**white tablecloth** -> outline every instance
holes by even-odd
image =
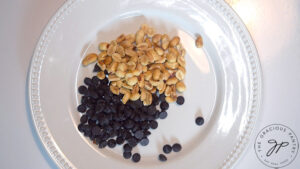
[[[0,110],[1,114],[0,123],[0,168],[7,169],[53,169],[58,168],[44,149],[37,135],[32,122],[27,97],[27,75],[29,63],[40,34],[50,18],[63,3],[63,0],[0,0],[0,47],[1,51],[0,70]],[[300,0],[227,0],[245,22],[253,38],[259,53],[263,74],[263,101],[261,109],[261,113],[254,134],[255,136],[264,127],[270,124],[275,123],[283,124],[289,127],[300,137],[299,109],[300,97],[300,15]],[[237,169],[259,169],[268,168],[257,159],[254,149],[254,139],[252,139],[246,152],[236,166]],[[287,169],[300,169],[300,155],[298,155],[292,164],[288,165]]]

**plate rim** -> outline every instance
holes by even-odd
[[[39,90],[40,76],[44,55],[44,50],[47,49],[48,41],[49,37],[54,33],[58,25],[65,15],[69,13],[76,6],[76,2],[81,2],[78,0],[67,0],[55,13],[44,28],[36,46],[30,62],[28,86],[28,93],[29,105],[31,113],[31,117],[34,123],[35,129],[44,147],[49,155],[59,168],[76,168],[60,150],[56,144],[47,125],[42,112],[40,102],[40,92]],[[251,66],[252,72],[250,72],[251,76],[252,97],[250,105],[252,105],[249,112],[247,112],[247,124],[245,125],[243,133],[240,137],[240,141],[238,141],[231,153],[227,157],[220,168],[226,169],[227,168],[232,168],[241,155],[246,152],[245,150],[249,144],[250,139],[252,136],[259,113],[262,100],[262,72],[258,53],[252,38],[246,26],[234,10],[223,0],[209,0],[210,5],[219,13],[223,14],[223,16],[239,34],[244,46]]]

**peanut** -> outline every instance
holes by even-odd
[[[109,43],[103,42],[99,44],[99,50],[104,51],[106,51],[108,49],[109,45]]]
[[[160,42],[162,35],[160,34],[155,34],[152,38],[152,42],[156,44],[159,42]]]
[[[155,52],[160,56],[162,56],[164,53],[164,51],[159,47],[155,47]]]
[[[117,72],[116,70],[116,75],[120,78],[124,78],[125,76],[125,72],[123,71],[118,70]]]
[[[163,35],[161,41],[162,39],[162,45],[161,45],[164,50],[166,50],[168,48],[169,44],[169,39],[168,35],[165,34]]]
[[[101,71],[97,73],[97,77],[101,80],[103,80],[105,78],[105,74],[104,71]]]
[[[186,89],[186,87],[183,81],[178,81],[180,82],[177,82],[176,86],[176,90],[179,92],[184,92]]]
[[[159,69],[154,69],[153,72],[153,79],[155,80],[159,80],[161,75],[161,73]]]
[[[107,53],[108,52],[104,51],[100,53],[97,58],[99,62],[100,61],[105,60],[106,55],[107,57]]]
[[[127,65],[124,63],[119,63],[117,70],[120,71],[126,72],[127,70]]]
[[[199,36],[201,35],[197,36],[196,42],[195,40],[196,46],[197,48],[201,48],[203,45],[203,40],[201,36]]]
[[[92,53],[88,55],[83,59],[82,63],[84,67],[85,66],[86,66],[96,61],[97,61],[98,55],[94,53]]]
[[[110,85],[110,90],[113,94],[118,95],[119,95],[119,88],[116,86],[114,86]]]
[[[178,69],[175,75],[178,80],[183,80],[185,75],[185,73],[181,70]]]
[[[117,43],[119,43],[125,40],[125,38],[126,38],[124,34],[121,34],[116,40]]]
[[[178,81],[179,80],[175,77],[172,77],[170,78],[166,81],[167,86],[168,85],[175,85]]]
[[[118,53],[113,53],[112,55],[112,59],[117,62],[121,62],[122,60],[122,58],[120,54]]]
[[[136,36],[136,43],[139,44],[143,42],[144,41],[144,37],[145,33],[144,31],[140,29],[140,30],[137,31]]]
[[[172,37],[174,38],[171,40],[169,45],[171,46],[169,47],[174,47],[178,45],[180,41],[180,38],[178,36],[174,36],[176,37]]]
[[[176,97],[167,96],[165,99],[168,103],[172,103],[176,101]]]
[[[112,81],[119,81],[121,79],[117,76],[112,74],[111,73],[108,77],[109,80]]]
[[[130,78],[129,78],[126,80],[128,85],[132,86],[136,84],[138,82],[138,78],[136,77],[132,77]]]

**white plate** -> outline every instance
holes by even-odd
[[[70,0],[63,5],[51,20],[42,35],[34,53],[31,64],[29,88],[30,104],[34,121],[39,135],[46,149],[57,164],[62,168],[78,168],[129,169],[133,168],[180,169],[186,168],[190,169],[203,168],[213,169],[220,168],[230,168],[241,155],[250,137],[259,108],[261,93],[261,77],[258,56],[254,45],[245,27],[233,11],[223,1],[213,0],[184,1],[176,0],[162,0],[158,1],[150,0],[138,1],[128,0],[124,1],[118,0],[109,1],[91,0]],[[147,23],[156,28],[158,32],[181,36],[182,43],[187,51],[187,75],[185,81],[187,85],[187,90],[184,94],[186,101],[182,107],[171,103],[168,119],[159,120],[159,129],[152,131],[149,146],[136,148],[133,152],[141,152],[142,160],[137,164],[123,158],[121,154],[121,148],[100,150],[77,131],[77,126],[80,116],[76,109],[79,98],[77,88],[85,76],[91,76],[92,66],[85,68],[81,68],[81,61],[85,54],[91,52],[97,52],[97,44],[102,41],[108,41],[115,38],[122,33],[134,33],[142,23]],[[181,142],[183,148],[182,152],[168,155],[168,161],[164,163],[158,162],[157,157],[165,143]],[[196,49],[194,43],[195,34],[202,34],[204,41],[203,49]],[[197,115],[202,115],[205,119],[205,124],[199,128],[194,121]]]

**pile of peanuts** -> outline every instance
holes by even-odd
[[[96,61],[101,70],[97,75],[99,79],[103,79],[107,76],[104,71],[108,71],[108,78],[110,82],[110,91],[116,95],[123,94],[122,102],[125,104],[128,100],[134,101],[140,99],[145,106],[152,104],[152,94],[158,92],[166,95],[166,101],[170,103],[176,101],[177,97],[176,91],[181,92],[186,91],[186,86],[183,81],[186,73],[186,62],[184,57],[186,52],[180,42],[180,38],[177,36],[171,38],[166,34],[156,34],[154,29],[145,24],[144,23],[135,34],[130,34],[126,35],[122,34],[114,40],[109,43],[105,42],[101,42],[99,45],[100,54],[93,53],[89,54],[83,59],[82,64],[86,66]]]

